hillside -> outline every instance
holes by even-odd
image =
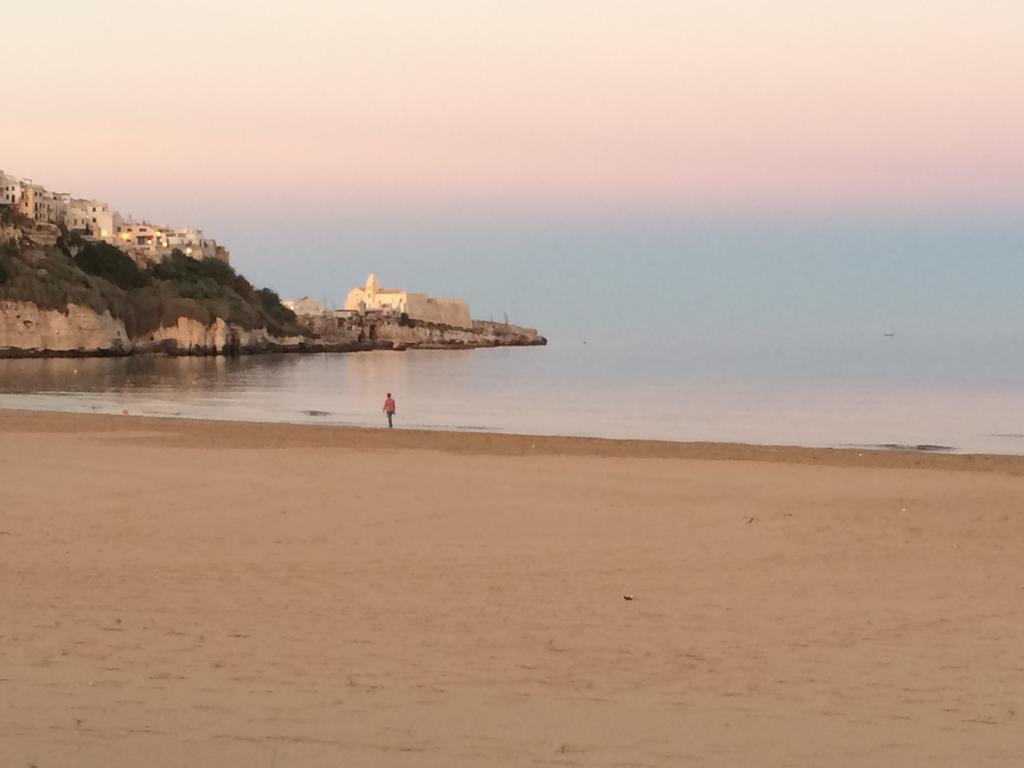
[[[143,269],[118,248],[104,243],[87,242],[79,236],[63,232],[53,225],[38,223],[14,211],[10,206],[0,205],[0,301],[32,303],[41,310],[60,310],[75,304],[122,322],[129,338],[136,339],[164,327],[175,326],[184,317],[207,327],[220,320],[234,328],[249,330],[265,329],[270,335],[279,337],[308,335],[290,310],[281,305],[278,295],[268,288],[258,289],[226,263],[212,259],[196,260],[179,251]]]

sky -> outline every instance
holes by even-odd
[[[0,13],[0,52],[13,67],[0,81],[0,168],[61,191],[108,200],[123,213],[166,223],[199,226],[228,245],[237,269],[288,296],[311,294],[340,303],[346,291],[373,270],[385,285],[466,297],[477,316],[505,316],[568,339],[592,335],[736,343],[748,338],[852,338],[877,324],[980,340],[1024,320],[1007,285],[1021,285],[1024,257],[1024,4],[1016,0],[598,0],[412,0],[263,2],[259,0],[55,0],[6,5]]]

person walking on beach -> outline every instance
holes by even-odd
[[[393,428],[393,418],[396,412],[396,406],[395,401],[392,397],[390,391],[386,396],[384,403],[383,410],[387,418],[389,428]]]

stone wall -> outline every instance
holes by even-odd
[[[406,312],[410,318],[427,322],[446,325],[457,328],[471,329],[473,325],[468,306],[465,302],[457,299],[435,299],[421,293],[408,293],[406,297]]]

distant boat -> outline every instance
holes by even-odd
[[[891,332],[889,332],[884,334],[885,337],[890,338],[895,337],[896,334]]]

